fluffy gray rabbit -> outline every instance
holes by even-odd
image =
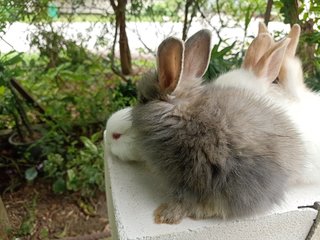
[[[296,179],[303,164],[304,150],[299,136],[289,119],[280,108],[271,104],[267,98],[257,96],[248,90],[240,90],[236,88],[202,84],[202,77],[207,68],[210,54],[211,33],[206,30],[201,30],[188,39],[185,44],[180,40],[172,37],[163,41],[158,48],[157,61],[157,71],[149,73],[138,83],[139,104],[132,109],[132,126],[137,132],[137,146],[145,160],[161,175],[167,180],[170,189],[168,202],[159,206],[154,213],[156,223],[166,223],[171,224],[180,222],[182,218],[187,216],[195,219],[213,217],[229,218],[247,216],[270,209],[274,204],[280,203],[290,182]]]

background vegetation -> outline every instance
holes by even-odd
[[[0,41],[10,46],[3,37],[11,25],[20,22],[28,24],[34,28],[30,41],[33,51],[22,53],[13,49],[8,53],[0,53],[0,182],[0,192],[13,191],[26,182],[32,183],[38,179],[45,179],[52,187],[52,191],[58,194],[78,191],[83,198],[93,198],[98,191],[104,191],[102,140],[102,133],[107,118],[112,112],[135,103],[135,84],[141,73],[154,65],[148,58],[133,58],[129,47],[126,26],[129,22],[181,23],[181,38],[185,39],[192,24],[197,21],[208,25],[218,39],[218,43],[213,47],[210,65],[205,78],[210,80],[222,73],[240,65],[245,48],[252,37],[247,34],[249,23],[259,16],[267,23],[271,21],[282,21],[289,24],[300,23],[303,31],[300,45],[299,54],[303,61],[307,83],[315,90],[320,90],[320,6],[317,0],[304,1],[292,0],[250,0],[244,1],[222,0],[209,1],[199,0],[167,0],[161,1],[151,0],[147,1],[137,0],[108,0],[102,9],[92,1],[77,0],[61,1],[40,0],[36,1],[0,0]],[[67,39],[63,33],[64,27],[76,22],[88,22],[89,26],[86,32],[77,36],[77,41]],[[243,39],[232,42],[224,38],[222,32],[226,28],[243,28]],[[100,35],[94,44],[94,50],[89,50],[87,46],[90,41],[90,26],[102,24]],[[21,141],[29,144],[17,147],[8,144],[8,136],[17,131]],[[144,42],[145,48],[140,53],[155,54]],[[218,22],[214,25],[210,20],[217,16]],[[277,37],[284,36],[280,31]]]

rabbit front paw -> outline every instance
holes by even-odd
[[[186,213],[184,210],[182,205],[178,203],[165,203],[163,204],[162,204],[154,211],[155,223],[160,224],[176,224],[180,223],[182,219],[186,214]]]

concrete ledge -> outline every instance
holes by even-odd
[[[186,218],[178,225],[162,225],[154,224],[153,219],[153,211],[163,202],[165,202],[165,188],[161,183],[161,179],[153,174],[145,167],[143,163],[135,163],[121,162],[109,153],[107,144],[105,146],[105,170],[108,208],[108,212],[113,235],[113,239],[124,239],[137,240],[148,239],[152,240],[159,239],[195,240],[193,239],[254,240],[300,240],[305,239],[310,229],[317,214],[317,211],[309,208],[297,209],[297,206],[308,205],[313,205],[314,202],[320,200],[320,187],[316,186],[298,187],[290,192],[282,206],[278,207],[263,215],[245,219],[224,221],[219,219],[198,220],[197,221]]]

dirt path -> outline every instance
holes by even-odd
[[[57,195],[53,194],[48,183],[42,181],[27,185],[22,187],[14,193],[6,193],[2,196],[4,204],[7,210],[12,228],[11,235],[23,239],[53,239],[80,236],[102,232],[109,233],[109,227],[107,215],[107,210],[105,197],[105,193],[100,193],[95,197],[89,200],[85,201],[77,194]]]

